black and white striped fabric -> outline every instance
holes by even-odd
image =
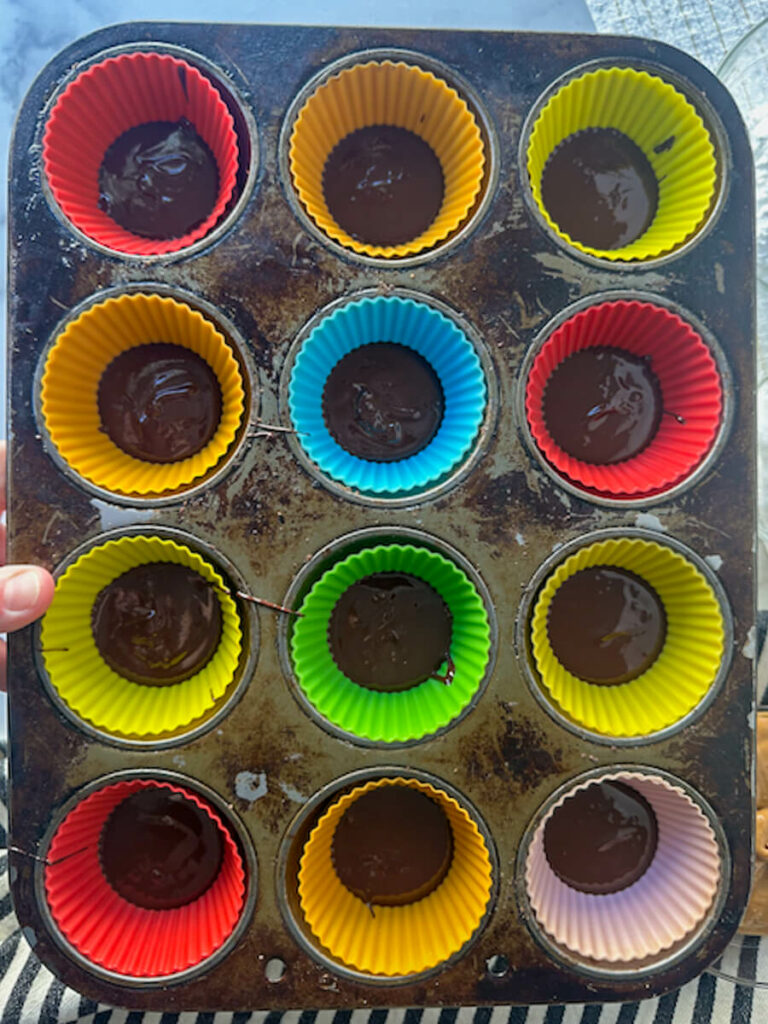
[[[148,1013],[112,1008],[89,1000],[62,984],[40,963],[22,936],[12,908],[7,879],[7,779],[4,756],[1,748],[2,766],[0,773],[0,980],[0,1024],[188,1024],[711,1024],[766,1024],[768,1020],[768,988],[755,988],[728,980],[723,975],[748,979],[768,978],[768,943],[748,938],[730,948],[719,964],[720,977],[707,973],[682,988],[663,997],[626,1004],[393,1010],[293,1011],[282,1014],[271,1011],[203,1013]]]

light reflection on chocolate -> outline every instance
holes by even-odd
[[[645,154],[633,140],[615,128],[592,127],[578,131],[567,137],[555,148],[544,166],[541,181],[542,202],[550,217],[562,232],[581,244],[597,249],[610,250],[629,245],[644,233],[654,218],[658,202],[658,186],[655,174]]]
[[[142,237],[165,240],[181,237],[196,227],[209,215],[215,204],[218,192],[218,167],[212,152],[188,120],[183,118],[177,122],[154,121],[138,125],[121,134],[106,151],[99,171],[100,207],[123,228]]]
[[[406,129],[391,125],[375,125],[358,129],[345,136],[333,149],[326,160],[322,181],[323,193],[331,216],[352,238],[371,245],[394,246],[415,239],[427,229],[439,212],[443,198],[444,185],[441,164],[431,147],[418,135]]]
[[[104,429],[113,442],[129,455],[148,462],[165,463],[183,460],[202,450],[215,434],[221,418],[222,402],[221,388],[213,370],[201,356],[183,346],[162,342],[134,346],[119,354],[107,366],[99,382],[97,399],[100,418]]]

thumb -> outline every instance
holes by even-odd
[[[54,581],[50,574],[44,568],[28,565],[10,565],[0,568],[0,631],[9,632],[29,624],[42,615],[47,609],[53,597]]]

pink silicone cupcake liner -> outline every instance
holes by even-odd
[[[721,422],[723,405],[722,386],[717,366],[709,348],[690,325],[669,310],[642,301],[606,302],[575,314],[552,333],[534,359],[526,384],[526,414],[535,443],[551,466],[572,483],[596,495],[617,499],[635,499],[660,494],[685,480],[703,460],[714,443]],[[649,360],[649,367],[659,382],[664,410],[656,433],[647,446],[633,457],[608,465],[592,464],[576,459],[561,448],[549,432],[544,416],[543,399],[548,380],[557,366],[575,352],[597,346],[617,348]]]
[[[558,943],[585,958],[614,964],[641,961],[673,946],[699,927],[713,903],[721,875],[721,860],[714,832],[703,812],[683,790],[660,777],[621,771],[582,781],[559,799],[540,823],[531,842],[524,871],[531,906],[542,929]],[[590,894],[566,885],[550,867],[544,849],[544,825],[566,798],[596,781],[622,781],[636,790],[651,804],[658,823],[657,849],[649,867],[634,884],[611,894]]]
[[[53,195],[66,217],[90,239],[118,252],[140,256],[175,253],[207,235],[223,216],[234,191],[238,166],[238,143],[232,116],[214,85],[192,65],[170,55],[138,52],[110,58],[86,70],[70,83],[56,102],[46,126],[43,141],[43,165]],[[180,238],[148,239],[125,229],[99,208],[99,169],[108,147],[130,128],[154,121],[176,122],[185,117],[212,151],[217,163],[219,184],[217,199],[206,219]]]
[[[68,814],[55,833],[46,858],[45,887],[50,910],[62,934],[80,954],[96,965],[129,977],[157,977],[175,974],[197,965],[217,950],[233,931],[242,912],[245,890],[245,871],[238,848],[215,810],[195,793],[164,782],[136,779],[105,787],[89,795]],[[185,797],[207,812],[220,829],[224,843],[224,859],[218,875],[211,887],[194,901],[172,910],[153,910],[139,907],[120,896],[108,883],[100,865],[99,848],[100,834],[113,808],[135,792],[145,788],[165,788]]]

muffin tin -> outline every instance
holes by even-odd
[[[17,122],[11,162],[9,378],[9,561],[41,561],[61,579],[52,616],[10,638],[11,886],[20,923],[40,958],[70,985],[97,1000],[152,1010],[491,1004],[637,999],[681,985],[719,956],[737,927],[749,890],[753,813],[751,800],[754,483],[754,204],[750,149],[734,104],[715,78],[685,54],[651,41],[596,36],[178,24],[126,24],[85,37],[52,61],[33,85]],[[91,67],[141,53],[188,63],[213,85],[238,136],[235,187],[212,230],[175,251],[136,254],[70,220],[59,190],[44,170],[46,127],[62,91]],[[245,878],[234,915],[217,939],[166,970],[134,967],[74,940],[50,879],[79,877],[56,852],[76,814],[148,782],[189,791],[225,826]],[[439,81],[474,119],[473,184],[461,197],[461,211],[432,236],[394,253],[349,243],[295,186],[298,119],[323,86],[368,66],[417,68],[419,83]],[[560,88],[589,74],[674,92],[700,119],[712,144],[696,213],[678,238],[624,259],[574,246],[547,222],[529,178],[528,146],[541,112]],[[527,414],[528,380],[551,334],[594,308],[644,317],[693,335],[707,359],[705,409],[704,438],[681,470],[616,486],[582,479],[547,455]],[[221,451],[191,474],[136,484],[129,474],[86,470],[61,440],[90,399],[71,399],[95,313],[117,321],[142,304],[209,321],[241,381],[241,407]],[[62,588],[83,564],[143,546],[202,559],[236,607],[234,666],[206,706],[152,722],[92,693],[93,654],[74,659]],[[357,475],[305,441],[298,376],[311,342],[323,357],[338,324],[355,319],[379,335],[395,312],[440,327],[431,359],[460,345],[458,440],[418,473]],[[672,654],[690,669],[659,673],[690,696],[669,710],[657,691],[644,697],[654,713],[584,715],[547,682],[547,659],[533,638],[536,607],[549,578],[570,558],[596,548],[618,559],[649,551],[694,584],[678,615]],[[689,872],[676,837],[664,839],[665,893],[685,904],[674,925],[638,944],[588,942],[551,923],[551,888],[541,868],[539,829],[568,794],[599,778],[616,778],[649,795],[661,823],[679,821],[695,865]],[[392,721],[332,699],[314,653],[324,631],[311,609],[344,571],[376,571],[385,566],[450,566],[443,594],[467,636],[448,708],[432,707],[433,680],[419,685]],[[452,823],[457,864],[416,917],[429,948],[390,957],[384,946],[395,934],[399,953],[410,939],[403,915],[365,912],[337,942],[322,919],[323,830],[345,802],[388,779],[434,795]],[[58,385],[48,360],[66,333],[74,362]],[[87,622],[89,596],[74,586],[71,612]],[[68,399],[62,434],[50,425],[50,408]],[[663,161],[676,140],[668,133],[657,154]],[[309,361],[307,395],[319,370]],[[468,878],[476,896],[458,897]]]

